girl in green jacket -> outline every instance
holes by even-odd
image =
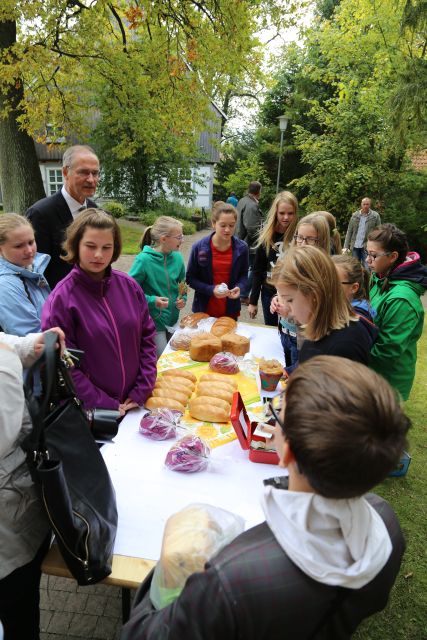
[[[160,216],[153,225],[146,229],[141,239],[140,246],[142,250],[136,257],[129,273],[141,286],[146,297],[150,313],[156,327],[156,344],[158,358],[167,344],[172,334],[171,329],[177,322],[180,310],[184,307],[186,302],[185,265],[179,250],[184,237],[182,223],[174,218],[167,216]]]
[[[379,335],[371,351],[370,366],[383,376],[401,395],[404,400],[408,399],[414,379],[417,354],[416,344],[423,331],[424,310],[420,298],[427,287],[427,268],[421,264],[419,253],[409,252],[406,235],[393,224],[387,223],[372,231],[368,236],[366,260],[372,271],[370,301],[376,311],[375,322],[379,330]]]

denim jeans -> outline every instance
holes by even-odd
[[[369,271],[369,267],[366,262],[366,256],[367,254],[365,249],[363,248],[359,248],[353,247],[352,254],[357,260],[359,260],[364,268]]]
[[[287,333],[285,333],[279,329],[279,332],[284,354],[285,358],[285,369],[289,375],[298,365],[299,354],[297,346],[297,336],[292,336]]]

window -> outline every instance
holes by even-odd
[[[63,180],[62,169],[48,169],[48,196],[52,195],[58,191],[63,185]]]

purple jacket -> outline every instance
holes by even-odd
[[[141,406],[150,394],[156,380],[156,367],[155,326],[150,316],[144,294],[138,283],[126,274],[110,269],[102,281],[95,281],[75,264],[71,273],[59,282],[45,303],[42,313],[42,330],[57,326],[64,329],[67,347],[80,349],[85,352],[80,368],[72,373],[78,397],[83,401],[85,408],[98,408],[117,409],[118,405],[129,397]]]

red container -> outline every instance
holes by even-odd
[[[265,438],[261,436],[254,436],[253,433],[259,422],[250,422],[243,400],[239,392],[233,393],[233,399],[230,419],[241,446],[245,450],[249,450],[249,458],[252,462],[278,465],[279,459],[276,451],[266,451],[258,449],[252,449],[251,446],[252,441],[257,441],[266,442]]]

